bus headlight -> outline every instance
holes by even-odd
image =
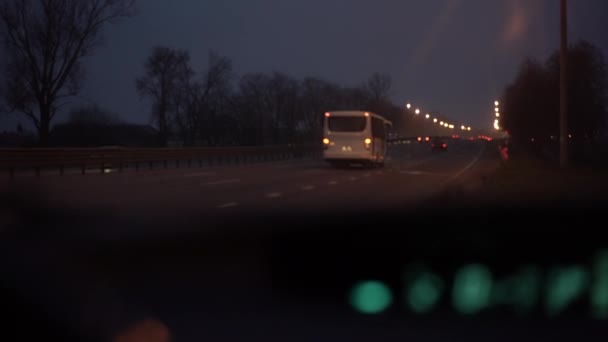
[[[370,149],[372,141],[372,139],[368,138],[367,137],[364,141],[365,147],[366,149]]]

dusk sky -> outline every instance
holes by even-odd
[[[139,15],[105,29],[105,43],[86,61],[87,79],[81,100],[94,102],[121,115],[128,122],[149,123],[150,104],[137,96],[134,84],[135,77],[143,73],[143,63],[153,47],[158,45],[190,50],[194,68],[202,71],[206,66],[209,49],[231,58],[236,73],[281,71],[296,77],[314,76],[345,85],[358,85],[376,71],[390,74],[393,80],[392,99],[401,105],[409,101],[425,111],[436,111],[467,124],[490,128],[493,120],[493,101],[513,78],[517,67],[527,55],[545,58],[559,45],[559,0],[245,0],[147,0],[138,2]],[[608,51],[608,0],[570,0],[570,41],[583,38]],[[17,120],[26,123],[25,118],[12,115],[2,119],[4,128]]]

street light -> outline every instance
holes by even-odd
[[[463,131],[467,129],[466,128],[463,124],[461,127],[461,131],[462,129]]]
[[[413,106],[409,103],[407,103],[406,107],[408,108],[406,109],[411,109],[411,106]]]
[[[498,107],[500,103],[498,102],[500,101],[495,101],[494,103],[496,107]]]
[[[496,130],[500,130],[499,122],[497,118],[494,122],[494,129]]]
[[[437,123],[438,119],[436,118],[434,118],[433,121],[435,123]]]
[[[420,113],[420,109],[416,109],[415,112],[416,115],[419,115]]]
[[[471,127],[470,126],[466,128],[468,129],[466,130],[471,131]]]
[[[496,117],[500,117],[500,113],[498,112],[495,113]]]
[[[450,129],[454,129],[455,126],[452,124],[450,124],[449,127]]]
[[[444,126],[444,122],[442,121],[440,121],[440,126]]]
[[[500,110],[497,106],[495,109],[495,113],[496,111],[498,113]]]
[[[427,113],[425,117],[427,119],[431,118],[430,117],[430,114]]]

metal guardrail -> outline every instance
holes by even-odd
[[[78,168],[83,175],[87,169],[97,169],[102,173],[109,168],[116,169],[120,172],[128,168],[133,168],[137,171],[142,168],[168,168],[170,163],[178,167],[184,165],[191,168],[193,165],[208,166],[223,164],[242,164],[254,162],[275,161],[296,158],[312,157],[320,155],[323,147],[318,144],[294,145],[251,147],[188,148],[131,148],[113,147],[91,148],[0,148],[0,169],[9,173],[11,180],[17,172],[26,170],[35,171],[36,175],[40,176],[41,170],[58,169],[61,176],[67,168]]]

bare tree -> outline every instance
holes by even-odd
[[[239,82],[240,102],[240,110],[238,119],[241,123],[240,130],[245,135],[252,135],[251,141],[257,145],[261,145],[268,144],[271,140],[271,128],[272,124],[271,107],[271,95],[269,91],[270,77],[261,73],[255,73],[242,76]]]
[[[0,4],[1,36],[8,59],[5,70],[6,88],[4,97],[11,111],[23,112],[36,126],[41,144],[47,144],[51,122],[61,104],[60,100],[79,93],[84,74],[81,62],[84,57],[91,54],[101,41],[103,27],[108,23],[134,14],[134,0],[20,0],[18,1],[4,1]]]
[[[207,144],[218,145],[228,134],[227,129],[222,125],[229,110],[232,92],[232,81],[234,77],[233,71],[232,62],[228,57],[222,56],[213,51],[210,51],[208,69],[202,74],[201,87],[199,98],[200,104],[199,121],[202,125],[199,129],[203,139]]]
[[[365,86],[365,90],[370,94],[372,102],[378,102],[386,100],[390,96],[390,92],[392,84],[392,81],[390,75],[376,72],[370,77]]]
[[[190,65],[190,57],[188,51],[182,50],[177,50],[165,47],[155,47],[145,63],[145,72],[143,76],[136,79],[136,88],[141,97],[150,97],[153,101],[152,118],[158,124],[160,141],[164,146],[167,142],[171,133],[170,120],[171,113],[175,113],[176,100],[179,98],[185,80],[189,80],[194,73]]]
[[[319,141],[322,133],[322,127],[323,113],[328,111],[344,109],[341,105],[341,89],[338,85],[322,80],[314,78],[306,78],[301,82],[300,106],[299,121],[311,141]]]
[[[87,105],[83,105],[72,109],[69,114],[68,120],[67,122],[71,124],[86,125],[115,125],[124,123],[119,114],[108,110],[96,104],[89,104]]]

